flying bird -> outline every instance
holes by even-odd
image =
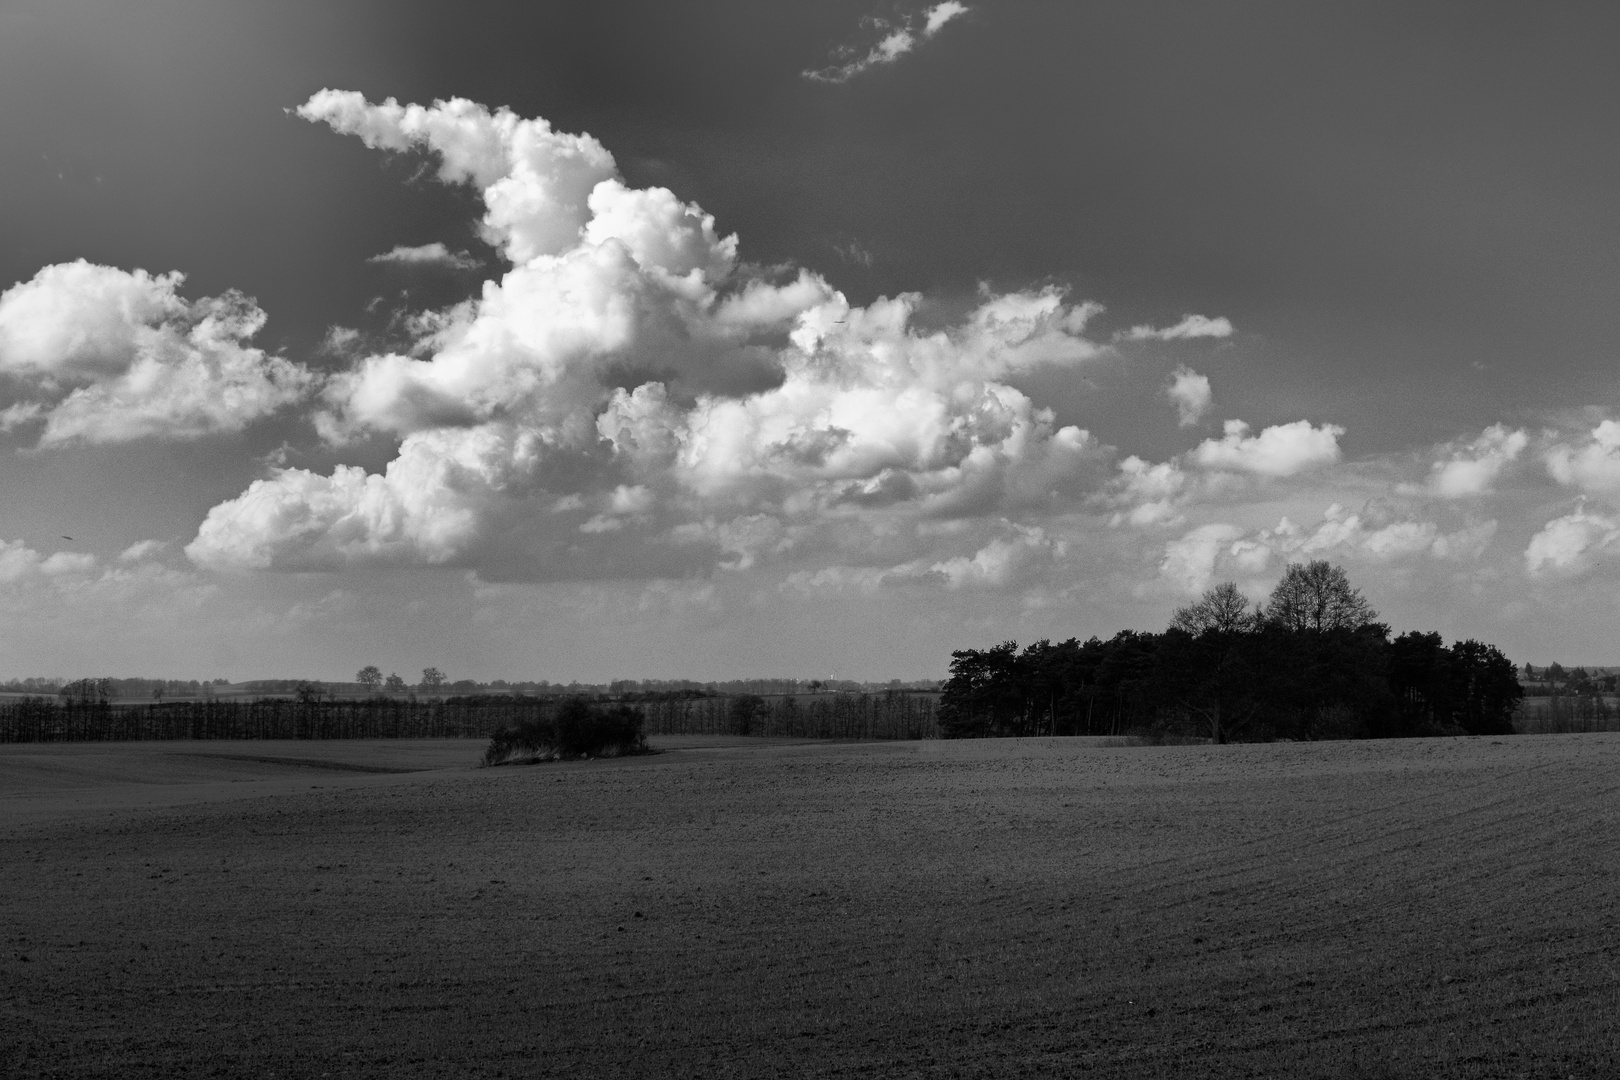
[[[61,535],[61,539],[67,540],[72,542],[74,538],[65,535]]]

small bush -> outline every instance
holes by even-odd
[[[1211,744],[1211,738],[1178,730],[1174,726],[1159,724],[1131,727],[1111,745],[1124,746],[1178,746]]]
[[[495,733],[483,758],[485,766],[591,756],[618,756],[647,752],[641,712],[624,704],[598,704],[580,696],[564,700],[553,716],[524,721]]]

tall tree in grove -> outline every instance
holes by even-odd
[[[1265,616],[1268,621],[1290,630],[1301,631],[1358,630],[1375,622],[1377,614],[1357,590],[1351,586],[1343,569],[1324,560],[1316,560],[1308,563],[1290,563],[1270,597],[1265,609]]]

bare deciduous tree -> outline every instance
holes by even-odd
[[[1249,603],[1234,583],[1226,582],[1218,585],[1205,592],[1200,600],[1176,610],[1170,626],[1196,636],[1207,631],[1242,632],[1253,629],[1259,621],[1259,612],[1250,610]]]
[[[1360,593],[1350,585],[1343,569],[1324,560],[1316,560],[1305,564],[1289,563],[1282,579],[1272,593],[1265,611],[1265,618],[1290,630],[1355,630],[1373,623],[1378,616]]]

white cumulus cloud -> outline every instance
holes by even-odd
[[[970,556],[959,556],[935,563],[928,569],[933,573],[943,575],[951,588],[978,586],[1003,587],[1013,583],[1019,574],[1032,563],[1053,554],[1054,545],[1041,529],[1024,527],[1007,537],[997,537]]]
[[[1191,453],[1191,460],[1204,467],[1274,477],[1287,477],[1308,470],[1337,462],[1341,456],[1337,438],[1344,434],[1344,428],[1330,423],[1317,427],[1304,420],[1264,428],[1258,436],[1249,435],[1249,426],[1241,420],[1229,420],[1225,422],[1223,438],[1206,440]]]
[[[424,108],[323,90],[299,111],[384,149],[425,149],[439,157],[442,180],[473,185],[484,195],[486,232],[514,265],[469,301],[420,321],[424,335],[412,352],[365,356],[326,383],[317,427],[335,444],[370,431],[400,438],[398,457],[381,472],[279,470],[212,510],[187,551],[199,563],[213,567],[308,568],[371,562],[457,563],[514,576],[652,572],[670,560],[737,566],[802,550],[859,549],[875,536],[916,530],[921,522],[1050,506],[1097,464],[1102,452],[1085,430],[1063,424],[1007,380],[1040,367],[1079,365],[1107,349],[1084,335],[1096,305],[1071,303],[1059,289],[992,293],[952,325],[922,329],[915,318],[921,297],[905,294],[857,307],[814,272],[762,272],[739,263],[737,237],[720,235],[711,216],[663,188],[633,189],[612,171],[612,157],[593,140],[458,100]],[[756,524],[769,520],[781,536],[755,543]]]
[[[1498,477],[1508,465],[1518,459],[1528,445],[1529,438],[1523,430],[1510,430],[1503,425],[1497,424],[1488,428],[1469,444],[1453,450],[1445,459],[1432,464],[1428,485],[1431,492],[1447,499],[1477,496],[1489,493]]]
[[[483,223],[485,237],[516,263],[572,248],[590,215],[585,200],[595,185],[617,173],[613,157],[594,137],[554,132],[546,120],[520,118],[509,109],[491,110],[460,97],[428,106],[400,106],[392,97],[379,104],[368,103],[362,94],[327,89],[314,94],[296,113],[306,120],[328,123],[335,131],[358,136],[368,147],[399,152],[415,149],[430,151],[439,159],[438,177],[448,183],[470,183],[481,190],[486,207]]]
[[[923,30],[924,36],[931,36],[951,20],[967,13],[968,9],[966,5],[955,0],[944,0],[927,9]]]
[[[20,398],[0,412],[0,427],[8,429],[43,420],[40,444],[123,442],[141,438],[193,439],[213,433],[236,431],[304,397],[315,377],[304,367],[246,344],[264,324],[266,314],[250,300],[234,292],[189,303],[177,293],[184,275],[127,271],[80,261],[49,266],[0,295],[0,371]]]
[[[1591,512],[1582,507],[1571,513],[1547,522],[1530,541],[1524,553],[1526,569],[1532,577],[1559,575],[1575,576],[1590,570],[1598,557],[1612,557],[1620,553],[1620,518]]]
[[[1179,524],[1183,518],[1178,505],[1180,498],[1188,488],[1188,476],[1174,461],[1151,464],[1138,456],[1130,455],[1120,462],[1118,475],[1110,486],[1109,501],[1118,508],[1109,522],[1114,527],[1127,524],[1138,527]]]
[[[1189,427],[1197,425],[1212,404],[1212,390],[1207,377],[1184,365],[1177,368],[1165,390],[1166,395],[1177,407],[1180,426]]]
[[[1594,495],[1613,496],[1620,493],[1620,422],[1605,419],[1592,429],[1585,440],[1577,443],[1559,442],[1546,450],[1545,461],[1549,472],[1559,483]]]
[[[1211,523],[1196,527],[1180,538],[1166,544],[1159,574],[1187,595],[1196,595],[1207,589],[1213,578],[1218,559],[1242,533],[1241,529],[1226,523]]]
[[[17,586],[37,581],[70,582],[82,579],[96,569],[96,557],[85,553],[57,552],[47,555],[30,547],[21,540],[10,541],[0,540],[0,586]]]
[[[1257,531],[1235,544],[1232,553],[1236,563],[1256,572],[1266,567],[1273,557],[1310,558],[1348,557],[1373,562],[1386,562],[1422,554],[1438,558],[1478,558],[1495,532],[1495,521],[1472,524],[1446,534],[1434,521],[1406,519],[1377,523],[1335,504],[1324,510],[1321,522],[1307,530],[1284,517],[1276,527]]]
[[[1166,544],[1159,575],[1186,595],[1196,595],[1218,577],[1246,579],[1256,584],[1258,578],[1285,562],[1316,559],[1347,560],[1373,566],[1420,558],[1475,561],[1482,556],[1498,528],[1495,520],[1470,523],[1448,532],[1435,522],[1408,518],[1377,522],[1335,504],[1327,508],[1314,526],[1303,526],[1284,516],[1276,526],[1247,531],[1225,522],[1202,525]]]

